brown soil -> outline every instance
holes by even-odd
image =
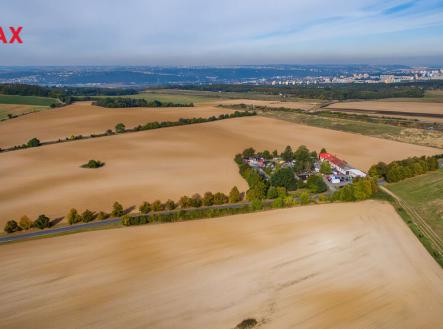
[[[430,329],[440,327],[443,304],[443,272],[390,206],[385,203],[367,201],[361,203],[333,204],[272,211],[217,219],[99,231],[1,246],[2,270],[0,274],[0,328],[22,328],[86,328],[169,328],[192,329],[198,328],[229,329],[249,318],[257,319],[263,329],[302,328]]]

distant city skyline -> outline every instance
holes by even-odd
[[[124,2],[99,0],[89,1],[40,0],[36,1],[16,0],[3,5],[0,15],[0,27],[23,26],[22,37],[24,44],[0,45],[0,66],[19,65],[207,65],[296,64],[390,64],[421,65],[443,65],[443,0],[402,1],[357,0],[353,1],[316,0],[306,1],[275,0],[271,1],[250,0],[236,1],[171,0],[157,1],[128,0]]]

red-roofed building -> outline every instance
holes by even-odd
[[[320,161],[328,161],[330,164],[332,168],[333,168],[344,175],[355,177],[364,177],[367,175],[366,174],[357,169],[354,168],[345,161],[340,159],[329,153],[324,152],[326,153],[320,153],[319,157]]]

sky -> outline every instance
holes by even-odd
[[[107,0],[4,0],[0,12],[0,25],[8,36],[8,26],[24,26],[21,35],[24,44],[0,44],[0,66],[25,65],[231,65],[264,64],[377,64],[443,65],[443,0],[398,1],[362,0],[311,0],[307,1],[291,0],[130,0],[123,1]]]

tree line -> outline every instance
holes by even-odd
[[[251,116],[255,116],[257,112],[245,111],[235,111],[234,113],[226,114],[221,114],[218,116],[213,116],[206,118],[199,117],[189,118],[181,118],[177,121],[165,121],[159,122],[157,121],[151,122],[131,128],[127,128],[123,123],[119,123],[113,128],[116,130],[108,129],[104,133],[94,134],[90,134],[89,136],[75,135],[61,139],[50,141],[42,142],[37,138],[30,139],[26,144],[18,145],[12,147],[1,149],[0,147],[0,152],[13,151],[27,148],[73,141],[78,140],[102,137],[113,135],[115,133],[120,134],[125,133],[143,131],[171,127],[210,122],[227,119]]]
[[[144,99],[130,98],[117,97],[113,98],[108,97],[106,98],[102,98],[96,99],[93,103],[93,105],[109,108],[121,108],[144,107],[156,107],[154,108],[161,107],[192,107],[195,105],[192,103],[180,103],[166,102],[162,102],[158,100],[148,101]]]
[[[189,90],[221,92],[259,93],[264,94],[314,99],[331,100],[366,99],[377,99],[397,97],[424,97],[426,84],[415,83],[389,84],[380,83],[378,84],[348,84],[344,85],[338,84],[311,86],[297,85],[299,86],[277,86],[263,85],[241,84],[223,84],[201,85],[173,86],[169,88]]]
[[[438,160],[438,156],[423,156],[421,157],[414,157],[398,161],[394,161],[387,164],[383,162],[379,162],[378,164],[372,166],[368,172],[369,176],[376,178],[384,178],[387,182],[392,183],[396,182],[412,177],[423,174],[429,171],[433,171],[439,168]]]

